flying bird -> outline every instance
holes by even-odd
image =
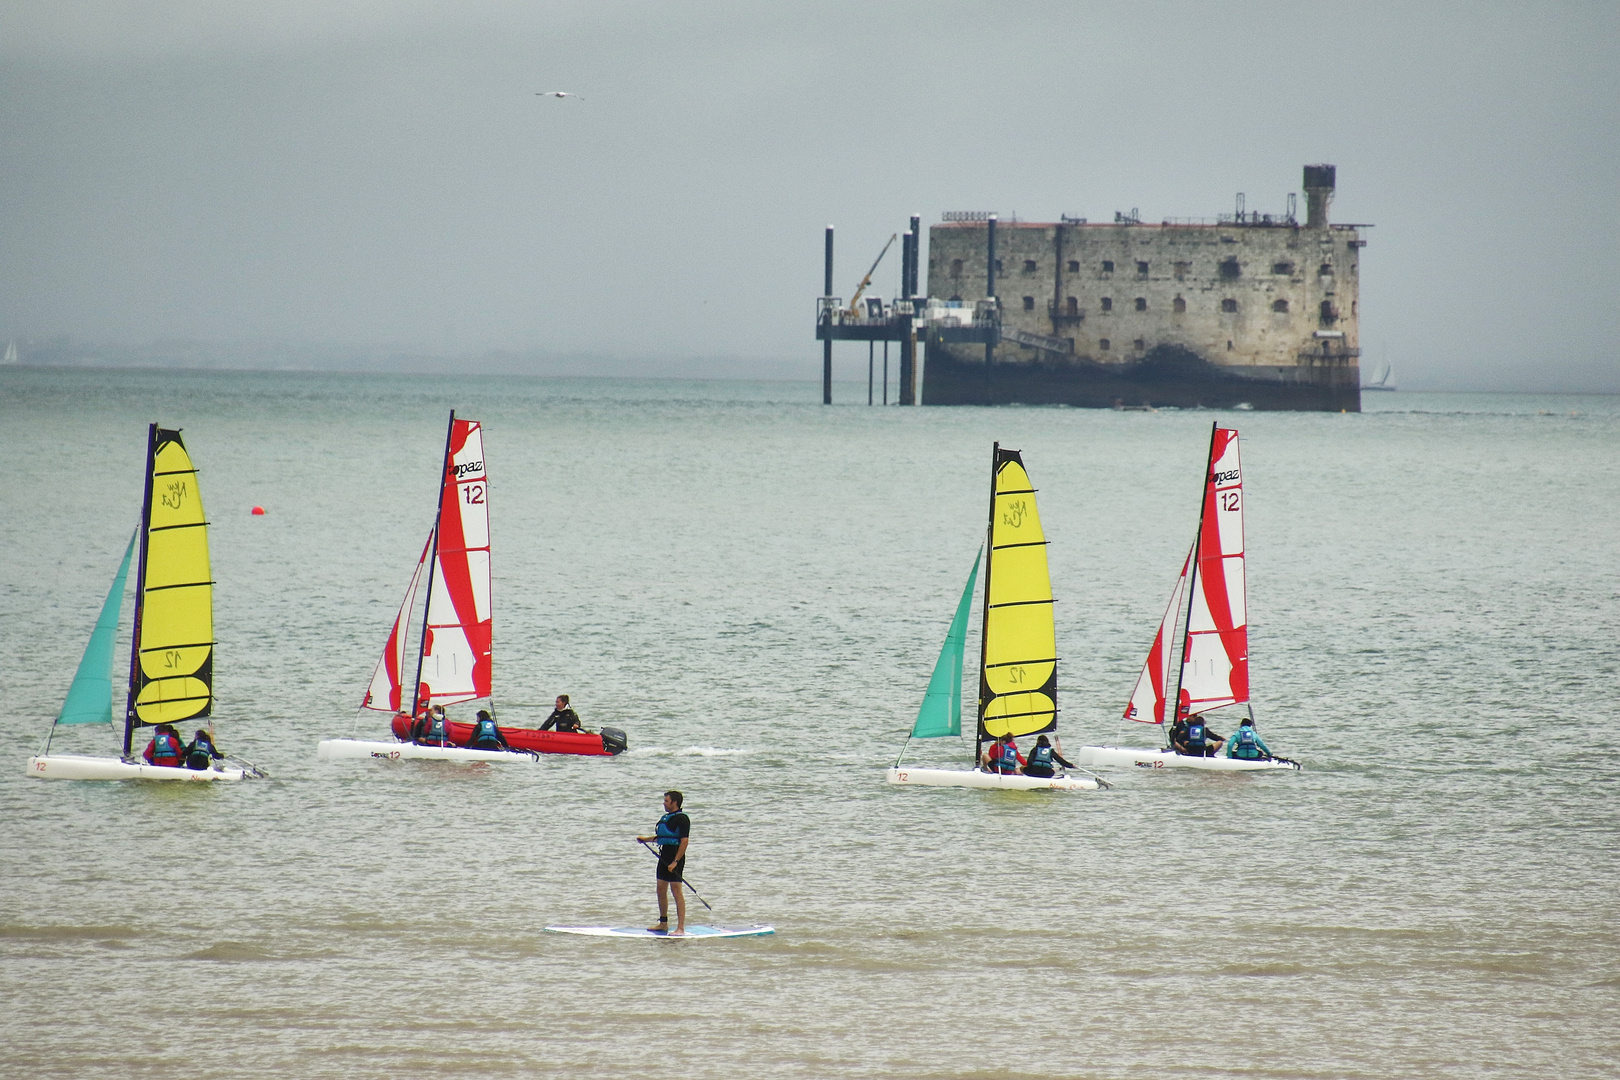
[[[537,92],[536,96],[546,96],[560,99],[565,98],[575,98],[580,100],[584,100],[580,95],[570,92],[555,90],[556,91]]]

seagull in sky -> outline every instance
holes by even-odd
[[[584,100],[580,95],[570,92],[555,90],[553,91],[537,92],[536,96],[541,96],[552,97],[560,99],[565,98],[575,98],[580,100]]]

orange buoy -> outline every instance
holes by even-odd
[[[251,508],[251,514],[254,516],[264,516],[266,512],[263,506],[256,505]]]

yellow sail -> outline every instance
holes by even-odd
[[[137,602],[128,726],[173,723],[208,715],[212,705],[212,660],[213,656],[212,589],[206,522],[195,469],[178,432],[152,426],[149,456],[148,494],[143,523],[141,574]]]
[[[1052,598],[1045,539],[1036,505],[1035,493],[1018,451],[1005,450],[996,445],[994,453],[993,490],[989,530],[989,559],[986,567],[980,696],[980,739],[998,738],[1007,734],[1018,736],[1051,730],[1056,726],[1057,663]]]

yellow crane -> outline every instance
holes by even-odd
[[[858,307],[860,299],[866,288],[870,285],[873,274],[898,235],[897,233],[891,236],[865,276],[858,286],[852,299],[848,311],[848,316],[853,318],[858,316]]]

